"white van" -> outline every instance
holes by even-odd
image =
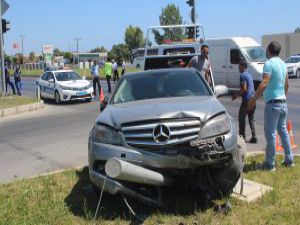
[[[240,86],[240,75],[238,67],[240,61],[243,59],[248,63],[248,71],[252,74],[254,82],[255,88],[257,88],[262,79],[263,66],[266,60],[266,56],[265,51],[253,38],[249,37],[230,37],[226,38],[214,38],[206,39],[206,43],[210,49],[209,53],[212,64],[212,70],[216,84],[222,84],[232,89],[239,88]]]

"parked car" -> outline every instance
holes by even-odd
[[[46,71],[42,74],[40,78],[38,78],[36,83],[37,85],[36,93],[43,99],[54,99],[57,104],[61,102],[65,102],[77,100],[82,100],[91,101],[93,97],[93,89],[91,83],[83,78],[72,70],[57,70],[55,71]]]
[[[285,61],[287,68],[288,77],[290,78],[294,77],[292,78],[300,78],[300,55],[294,55],[296,56],[291,56]]]
[[[215,86],[213,91],[197,70],[190,68],[177,68],[171,69],[150,70],[142,72],[127,74],[121,78],[105,108],[98,117],[95,124],[90,133],[88,143],[89,172],[91,180],[98,194],[101,189],[113,195],[118,194],[136,199],[146,204],[157,206],[162,204],[160,196],[152,193],[160,193],[161,187],[169,187],[188,186],[207,193],[213,198],[229,195],[240,178],[244,163],[245,143],[239,136],[235,123],[217,97],[227,93],[227,88],[223,86]]]

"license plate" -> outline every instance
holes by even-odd
[[[81,92],[77,92],[77,96],[82,96],[87,95],[87,92],[83,91]]]

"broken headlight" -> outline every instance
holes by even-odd
[[[94,131],[93,141],[106,144],[118,145],[122,145],[122,138],[119,132],[107,126],[101,125],[96,125]]]
[[[231,126],[229,117],[224,113],[224,114],[219,115],[207,121],[202,128],[200,132],[200,139],[204,139],[220,135],[228,133],[230,130]]]

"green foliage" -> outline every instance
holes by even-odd
[[[138,27],[134,27],[131,25],[126,29],[125,34],[125,42],[128,46],[131,52],[134,48],[135,49],[139,48],[143,46],[145,42],[144,39],[144,35],[142,30]]]
[[[74,55],[70,52],[64,52],[63,56],[64,56],[65,59],[67,59],[71,60],[73,56]]]
[[[108,58],[109,58],[118,62],[119,64],[122,63],[123,60],[129,60],[130,58],[131,53],[129,47],[125,44],[120,44],[116,45],[113,45],[112,49],[111,50],[108,54]]]
[[[34,62],[36,60],[36,56],[34,52],[30,52],[29,56],[29,60],[32,62]]]
[[[53,55],[56,56],[61,56],[64,54],[57,48],[56,47],[53,51]]]
[[[101,46],[102,47],[97,47],[91,50],[90,53],[103,53],[107,52],[107,49],[105,47]]]
[[[170,25],[178,25],[182,24],[182,18],[179,7],[177,7],[174,3],[166,5],[166,8],[163,8],[160,16],[159,17],[160,24],[161,26]],[[157,30],[153,30],[153,33],[155,37],[155,41],[159,44],[162,44],[164,40],[170,40],[175,41],[182,40],[182,38],[183,34],[181,29],[179,28],[175,28],[173,29],[163,29],[164,33],[162,34]]]

